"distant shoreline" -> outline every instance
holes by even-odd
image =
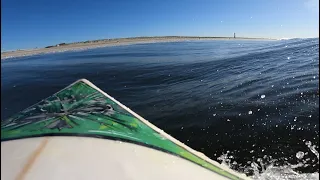
[[[236,38],[230,37],[207,37],[185,36],[165,36],[161,37],[139,37],[125,38],[109,39],[95,40],[79,42],[71,43],[62,43],[55,45],[42,48],[24,50],[20,50],[1,52],[1,60],[4,60],[10,58],[18,57],[35,55],[40,54],[54,53],[58,52],[83,50],[102,47],[111,46],[127,45],[136,44],[146,43],[169,42],[177,42],[181,41],[200,40],[275,40],[277,39],[259,38],[250,38],[240,37]]]

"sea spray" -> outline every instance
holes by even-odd
[[[269,156],[265,155],[261,158],[257,158],[256,161],[248,161],[251,167],[246,167],[243,171],[247,174],[252,174],[250,177],[257,180],[302,180],[300,179],[307,180],[319,180],[319,172],[311,173],[300,173],[296,171],[297,168],[309,166],[307,160],[305,160],[296,164],[292,164],[288,163],[286,165],[280,166],[275,165],[275,159]],[[309,151],[316,156],[319,164],[319,154],[315,145],[312,145],[311,141],[304,141],[307,148],[306,152],[299,151],[295,154],[297,159],[303,160],[308,152]],[[226,151],[228,152],[223,154],[217,158],[224,165],[230,168],[234,168],[234,164],[239,164],[235,161],[233,161],[234,157],[230,155],[230,151]]]

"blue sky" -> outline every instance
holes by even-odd
[[[141,36],[156,36],[175,35],[198,36],[232,36],[234,31],[238,36],[251,37],[289,38],[298,37],[302,38],[309,37],[319,37],[319,0],[313,0],[116,0],[112,1],[108,0],[7,0],[1,0],[1,50],[9,50],[42,47],[63,42],[70,42],[96,39]]]

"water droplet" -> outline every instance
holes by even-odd
[[[229,122],[232,120],[228,119],[226,120]]]
[[[307,116],[310,118],[313,116],[311,115]]]
[[[183,127],[181,127],[181,130],[185,128]]]
[[[294,120],[295,122],[297,119],[297,117],[295,117]]]
[[[251,110],[247,113],[250,115],[253,113]]]
[[[271,85],[271,87],[274,87],[274,85]]]
[[[302,159],[304,156],[304,152],[300,151],[296,153],[296,157],[299,159]]]
[[[290,60],[290,57],[287,57],[288,60]]]
[[[213,116],[216,116],[216,114],[213,114]]]
[[[262,100],[264,97],[265,99],[265,95],[261,95]]]

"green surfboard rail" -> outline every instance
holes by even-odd
[[[91,86],[83,80],[79,80],[67,87],[49,97],[30,107],[22,111],[8,119],[1,121],[1,141],[44,136],[85,136],[121,140],[146,146],[172,154],[183,158],[230,179],[243,179],[228,172],[192,153],[168,139],[147,125],[134,115],[109,98],[101,92]]]

